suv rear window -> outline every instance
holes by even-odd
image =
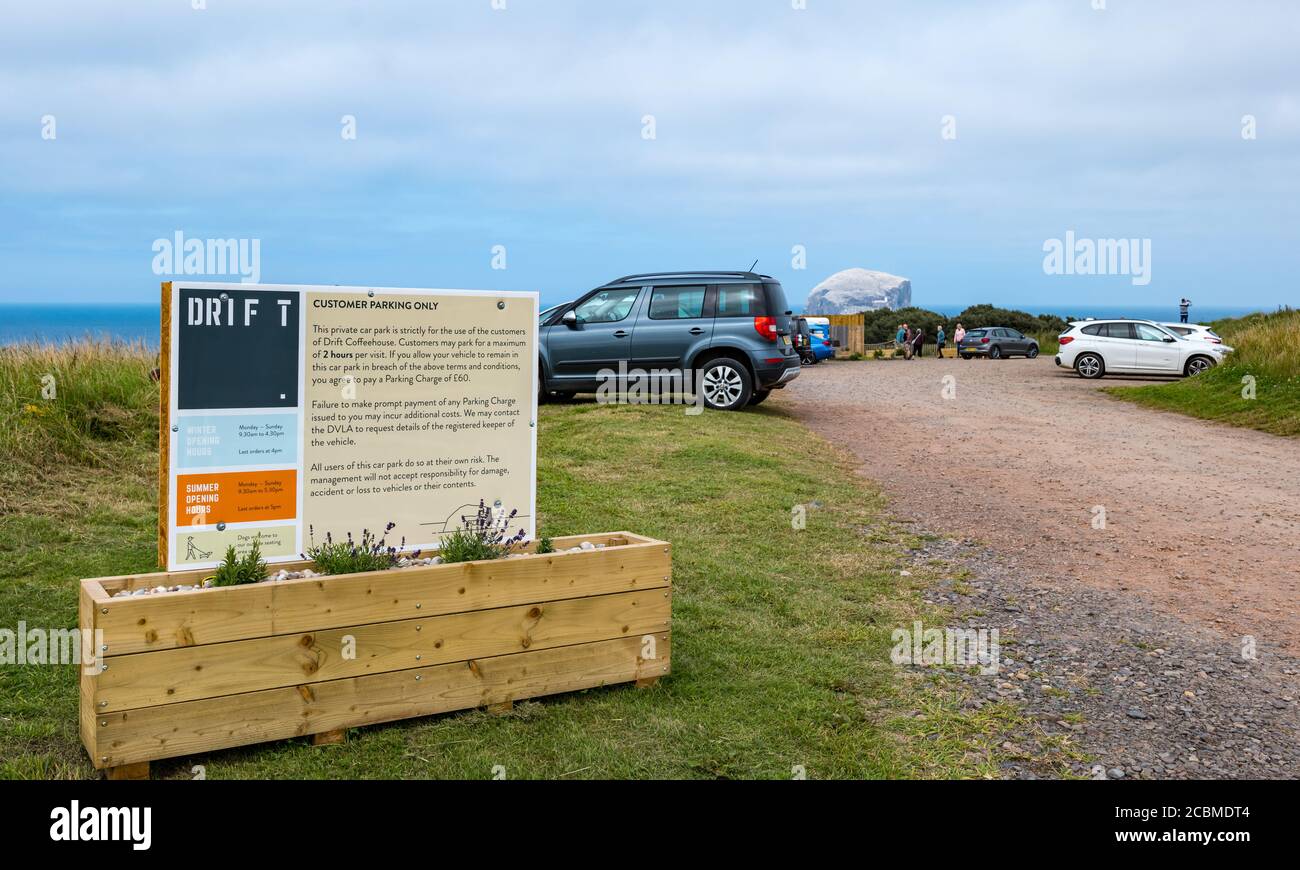
[[[1086,326],[1081,329],[1081,332],[1087,335],[1094,336],[1101,336],[1105,324],[1091,324],[1093,325]]]
[[[788,309],[787,301],[782,285],[775,281],[765,281],[760,284],[721,284],[717,286],[716,317],[752,317],[769,316],[782,317]]]
[[[702,317],[704,312],[705,286],[656,287],[652,292],[649,305],[649,318],[656,320],[691,319]]]
[[[989,331],[985,329],[975,329],[966,332],[966,338],[980,338],[985,336]]]
[[[750,317],[767,316],[769,312],[768,300],[762,284],[732,284],[717,286],[716,317]]]

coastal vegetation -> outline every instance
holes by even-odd
[[[1137,387],[1113,387],[1107,391],[1115,397],[1150,407],[1179,412],[1200,418],[1286,436],[1300,436],[1300,311],[1287,308],[1271,313],[1259,313],[1240,318],[1217,321],[1210,325],[1234,351],[1223,364],[1195,378]]]
[[[301,739],[155,763],[155,777],[190,778],[193,764],[205,764],[208,778],[486,778],[501,764],[512,778],[994,777],[1000,773],[1008,739],[1023,747],[1036,727],[1007,702],[972,703],[965,681],[941,668],[901,667],[890,662],[891,631],[898,626],[946,624],[946,611],[923,601],[923,592],[945,569],[911,558],[918,539],[888,519],[883,498],[835,448],[774,408],[688,417],[672,406],[608,406],[578,402],[543,406],[539,422],[538,518],[554,536],[624,528],[673,542],[673,674],[655,689],[611,688],[523,703],[503,717],[470,711],[357,730],[347,744],[321,749]],[[133,345],[70,345],[60,348],[13,347],[0,351],[0,447],[7,458],[0,524],[0,626],[76,627],[78,579],[153,571],[156,565],[158,386],[153,353]],[[83,778],[95,775],[77,736],[78,667],[0,665],[0,778]],[[1075,750],[1047,737],[1028,762],[1043,775],[1066,775]],[[40,386],[51,373],[58,389],[47,398]]]

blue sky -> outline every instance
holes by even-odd
[[[119,3],[46,1],[3,6],[0,30],[0,302],[151,302],[157,298],[153,240],[171,237],[260,239],[263,282],[538,290],[552,303],[630,271],[758,266],[782,280],[794,302],[834,271],[858,265],[909,277],[917,304],[1003,303],[1045,308],[1162,303],[1186,294],[1203,306],[1296,304],[1300,167],[1300,8],[1294,2],[1185,0],[1042,0],[991,2],[808,0],[804,10],[787,0],[510,0],[496,10],[491,0],[248,2],[244,0],[135,0]],[[1043,244],[1070,231],[1082,238],[1151,239],[1151,281],[1139,287],[1127,276],[1045,275]],[[806,246],[807,269],[792,268],[795,245]],[[507,270],[492,269],[496,245],[505,246]],[[356,139],[341,136],[344,115],[356,118]],[[1255,139],[1241,135],[1246,115],[1255,118]],[[654,116],[655,138],[645,138],[645,116]]]

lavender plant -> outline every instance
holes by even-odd
[[[439,550],[443,563],[447,563],[499,559],[509,554],[511,550],[525,542],[527,534],[523,528],[511,536],[509,529],[519,511],[513,509],[509,514],[499,513],[490,508],[482,500],[475,514],[461,517],[462,527],[444,537]]]
[[[395,524],[390,522],[385,526],[383,537],[378,537],[368,529],[364,528],[359,542],[348,532],[345,540],[335,541],[327,531],[324,544],[316,545],[314,539],[314,528],[309,526],[310,545],[303,557],[313,561],[321,573],[332,575],[341,575],[388,570],[398,567],[405,544],[404,536],[396,547],[387,545],[386,536],[395,528]],[[413,559],[420,557],[418,550],[406,556]]]

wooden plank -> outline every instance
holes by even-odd
[[[109,767],[106,771],[106,777],[110,780],[148,780],[150,776],[150,765],[148,761]]]
[[[313,578],[150,596],[110,598],[96,602],[96,627],[103,629],[108,656],[112,656],[458,612],[669,586],[671,565],[670,546],[660,542],[562,554],[535,555],[521,558],[434,566],[344,576]]]
[[[672,605],[666,588],[356,626],[111,657],[109,669],[99,675],[93,698],[99,712],[124,710],[386,672],[623,637],[640,637],[668,629]]]
[[[347,729],[337,729],[331,731],[319,733],[312,735],[312,741],[314,746],[338,745],[346,743]]]
[[[275,635],[404,619],[664,587],[670,584],[670,556],[661,545],[635,545],[608,549],[412,569],[376,574],[336,577],[275,585],[274,613]]]
[[[193,585],[214,574],[211,568],[170,572],[155,572],[95,578],[109,595],[124,590],[132,591],[139,588],[153,588],[157,586]],[[608,548],[637,544],[657,544],[665,548],[671,548],[669,543],[627,532],[615,532],[569,536],[552,539],[557,550],[578,546],[585,541],[596,545],[603,544]],[[286,562],[275,562],[270,565],[272,572],[282,569],[291,572],[300,571],[305,568],[316,569],[312,561],[295,560]],[[530,553],[536,546],[536,540],[524,546],[524,551]]]
[[[79,730],[83,744],[93,757],[95,752],[97,736],[97,724],[94,718],[95,713],[94,700],[96,689],[97,676],[93,669],[87,667],[83,660],[77,664],[80,671],[79,680]],[[79,613],[78,626],[84,643],[88,631],[93,640],[94,618],[94,591],[99,585],[94,581],[83,581],[79,587],[78,609]]]
[[[667,632],[656,634],[656,660],[641,660],[642,640],[636,637],[534,651],[296,687],[104,714],[99,743],[107,762],[94,758],[97,767],[115,766],[459,710],[661,676],[670,670],[670,636]]]
[[[275,584],[265,583],[245,586],[124,598],[111,598],[97,602],[94,615],[96,628],[102,629],[111,670],[111,657],[154,649],[166,649],[213,643],[254,636],[267,636],[274,633],[272,601]]]
[[[158,502],[159,509],[158,522],[158,562],[161,567],[169,565],[169,506],[170,416],[171,324],[171,312],[172,282],[161,282],[161,311],[159,364],[160,404]]]

